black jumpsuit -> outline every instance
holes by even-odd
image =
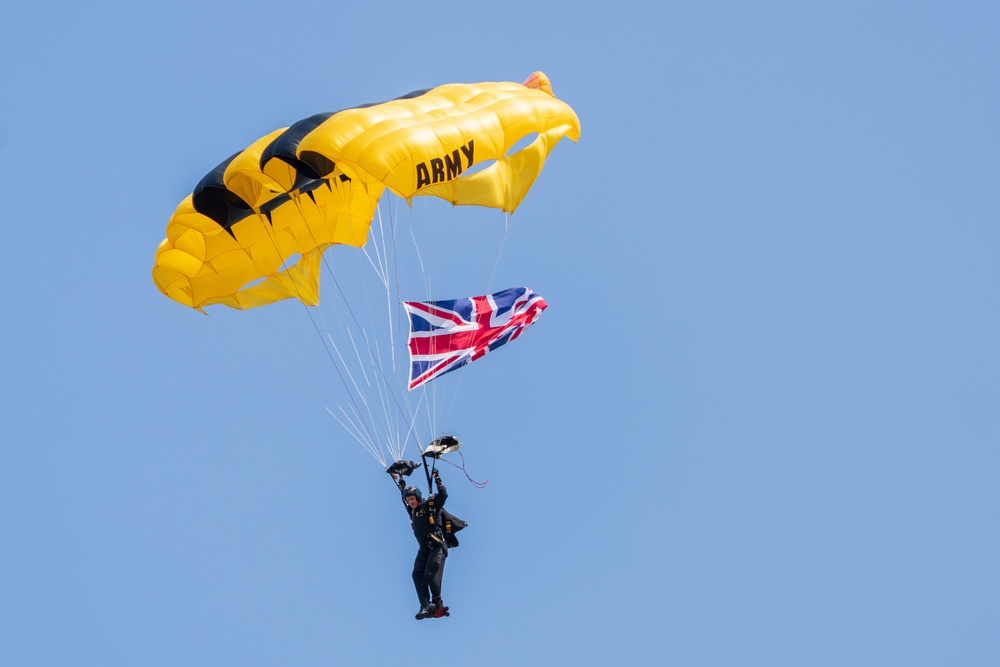
[[[444,505],[448,495],[444,485],[439,480],[437,484],[438,492],[414,508],[406,507],[411,519],[413,531],[419,545],[414,564],[412,576],[421,608],[430,603],[432,599],[440,601],[444,566],[448,552],[441,526],[440,510]]]

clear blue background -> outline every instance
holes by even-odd
[[[3,196],[0,427],[0,660],[4,665],[384,665],[415,661],[486,665],[1000,665],[998,315],[1000,10],[992,2],[396,3],[175,2],[8,3],[0,12],[0,192]],[[582,141],[560,153],[516,215],[499,283],[530,284],[552,304],[539,326],[463,380],[465,410],[453,418],[472,476],[490,480],[484,491],[448,475],[454,510],[472,524],[448,563],[445,588],[451,619],[417,623],[409,572],[415,547],[397,497],[373,460],[328,417],[297,361],[281,365],[230,312],[201,316],[161,296],[150,279],[153,254],[172,210],[207,170],[260,135],[302,117],[452,81],[522,80],[537,68],[582,120]]]

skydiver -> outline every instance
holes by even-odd
[[[415,486],[407,486],[403,489],[403,482],[393,473],[393,478],[401,489],[404,504],[411,519],[411,525],[419,546],[415,559],[412,575],[420,607],[415,617],[418,621],[430,617],[439,618],[449,615],[449,609],[442,601],[441,590],[445,561],[448,555],[448,545],[442,527],[444,523],[442,511],[448,495],[436,468],[432,473],[438,491],[424,500],[420,489]]]

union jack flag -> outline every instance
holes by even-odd
[[[410,321],[409,347],[411,368],[409,386],[411,390],[439,376],[479,359],[487,353],[518,337],[526,328],[535,322],[547,306],[543,298],[526,287],[516,287],[492,294],[461,299],[425,302],[404,302]]]

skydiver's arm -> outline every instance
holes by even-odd
[[[438,508],[443,507],[448,497],[448,494],[445,486],[441,480],[437,470],[434,470],[433,477],[437,488],[437,492],[435,495],[435,503]]]
[[[401,494],[400,498],[402,502],[407,513],[407,517],[411,516],[411,511],[409,505],[408,506],[405,499],[405,495],[402,495],[405,489],[405,482],[403,478],[393,473],[392,477],[398,488]]]

